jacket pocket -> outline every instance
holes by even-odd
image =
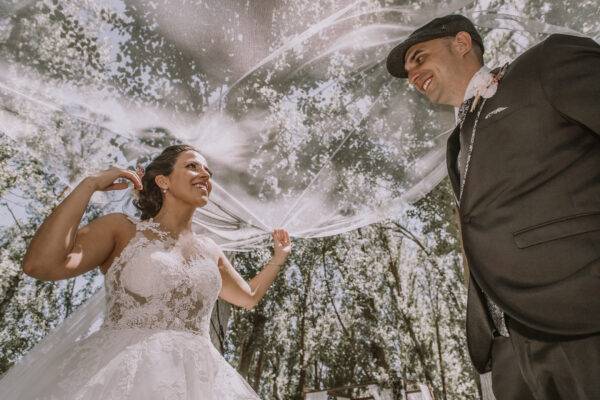
[[[531,120],[532,110],[535,106],[529,103],[520,103],[518,104],[512,104],[505,106],[501,106],[494,109],[492,108],[485,110],[485,114],[482,115],[479,124],[479,128],[483,129],[500,121],[512,115],[519,119]]]
[[[600,230],[600,211],[594,212],[578,214],[549,221],[536,225],[522,229],[513,233],[514,240],[518,248],[522,249],[539,244],[588,232]]]

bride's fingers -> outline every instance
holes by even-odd
[[[284,237],[281,229],[274,229],[273,234],[273,238],[278,244],[282,244],[284,241]]]
[[[103,191],[122,190],[127,188],[128,187],[128,183],[126,182],[116,182],[104,188]]]
[[[127,179],[131,181],[134,185],[134,186],[137,190],[141,190],[142,188],[142,183],[140,178],[134,171],[126,170],[120,170],[120,172],[119,177]]]
[[[279,228],[273,230],[272,234],[275,245],[279,247],[286,247],[291,246],[289,234],[286,229],[279,229]]]

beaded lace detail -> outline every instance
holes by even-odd
[[[107,295],[107,309],[103,327],[111,329],[141,328],[191,331],[208,337],[212,309],[220,291],[222,282],[214,254],[214,244],[207,239],[194,234],[181,235],[177,240],[159,228],[159,224],[151,220],[144,221],[133,221],[136,225],[136,233],[120,254],[113,262],[105,277],[105,287]]]

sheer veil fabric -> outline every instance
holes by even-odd
[[[42,161],[63,184],[72,188],[86,174],[113,164],[131,167],[146,162],[168,144],[182,141],[198,147],[215,172],[215,188],[209,206],[199,209],[194,222],[196,230],[210,235],[228,250],[244,250],[260,246],[273,226],[284,226],[294,237],[315,237],[333,235],[402,214],[408,205],[424,196],[445,177],[445,140],[454,124],[453,110],[433,106],[402,80],[391,78],[384,67],[388,51],[417,27],[438,16],[458,11],[472,18],[486,36],[486,55],[494,66],[501,63],[553,32],[585,34],[556,24],[520,17],[518,9],[488,9],[473,0],[423,1],[400,5],[372,0],[333,0],[322,2],[275,0],[252,2],[206,0],[165,2],[72,0],[56,4],[50,1],[25,1],[7,7],[0,28],[3,55],[0,67],[0,132],[18,149]],[[92,199],[103,210],[133,212],[130,195],[116,194]],[[65,166],[64,159],[82,158]],[[567,27],[571,21],[554,17]],[[518,50],[498,45],[509,42]],[[591,30],[596,25],[581,23]]]

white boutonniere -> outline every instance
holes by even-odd
[[[502,66],[498,72],[494,74],[490,73],[484,75],[480,75],[475,77],[476,81],[474,83],[474,100],[470,108],[470,112],[474,111],[478,103],[481,98],[487,99],[493,97],[497,91],[498,85],[500,81],[504,75],[506,70],[508,66],[508,62]]]

